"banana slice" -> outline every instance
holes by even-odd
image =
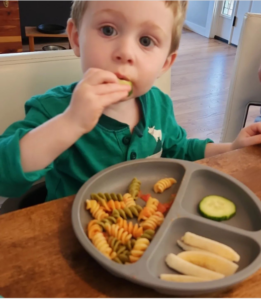
[[[174,254],[170,253],[171,254],[168,254],[165,261],[169,267],[185,275],[188,275],[202,278],[212,280],[224,278],[224,275],[213,271],[208,270],[204,268],[197,266],[182,259]]]
[[[194,247],[196,247],[209,252],[214,253],[227,259],[233,261],[237,262],[241,259],[240,258],[239,254],[237,253],[231,248],[223,244],[201,236],[194,234],[190,232],[186,232],[184,236],[183,235],[182,240],[184,243]]]
[[[194,247],[190,246],[186,244],[180,240],[177,240],[177,243],[180,248],[185,251],[198,251],[205,252],[209,253],[210,252]]]
[[[234,274],[238,268],[238,265],[226,259],[215,254],[206,252],[198,251],[186,251],[179,253],[177,256],[189,262],[201,267],[206,268],[215,272],[217,272],[227,276]]]
[[[197,277],[185,275],[167,274],[161,274],[160,277],[162,280],[176,282],[202,282],[209,281],[212,279],[209,279]]]

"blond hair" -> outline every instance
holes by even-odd
[[[174,22],[172,32],[172,38],[170,50],[170,53],[174,52],[178,49],[184,21],[185,19],[188,2],[189,1],[165,1],[166,6],[170,8],[173,12],[174,18]],[[73,3],[71,9],[71,17],[73,20],[77,28],[79,29],[83,15],[87,7],[87,5],[88,1],[77,0],[73,0]]]

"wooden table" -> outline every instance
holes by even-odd
[[[25,209],[0,216],[0,295],[7,297],[93,297],[166,297],[152,290],[113,276],[96,263],[86,252],[79,243],[74,234],[71,223],[71,210],[74,196],[58,200]],[[245,184],[261,199],[261,147],[256,146],[235,151],[207,159],[198,161],[199,164],[210,166],[233,176]],[[231,290],[215,296],[224,297],[261,297],[261,269],[252,276]]]
[[[34,38],[37,37],[50,37],[57,38],[66,37],[68,38],[67,32],[59,34],[52,34],[42,33],[38,31],[36,27],[25,27],[25,33],[27,38],[28,36],[29,40],[29,49],[30,51],[34,51]],[[69,44],[69,48],[71,48],[70,46],[70,42]]]

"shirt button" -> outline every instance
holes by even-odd
[[[124,136],[122,140],[123,144],[125,145],[129,145],[130,141],[130,137],[126,136]]]
[[[130,159],[132,160],[136,159],[137,155],[136,152],[131,152]]]

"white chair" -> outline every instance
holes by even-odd
[[[257,14],[247,13],[245,16],[235,60],[230,86],[226,110],[221,138],[221,142],[230,142],[234,140],[244,125],[246,115],[249,105],[254,104],[261,105],[261,85],[258,79],[257,73],[261,62],[261,14]]]
[[[25,115],[24,108],[25,102],[35,95],[44,93],[45,91],[58,85],[65,85],[81,80],[82,74],[80,63],[80,59],[75,56],[72,49],[62,51],[47,51],[11,54],[6,54],[0,55],[0,136],[6,128],[14,122],[23,119]],[[170,70],[155,82],[155,85],[161,89],[165,94],[170,94],[171,71]],[[11,202],[9,210],[13,210],[19,208],[19,203],[24,196],[17,200],[11,199],[5,202]],[[7,198],[0,197],[0,206]],[[34,186],[32,191],[35,192]],[[28,197],[27,193],[24,197]]]

